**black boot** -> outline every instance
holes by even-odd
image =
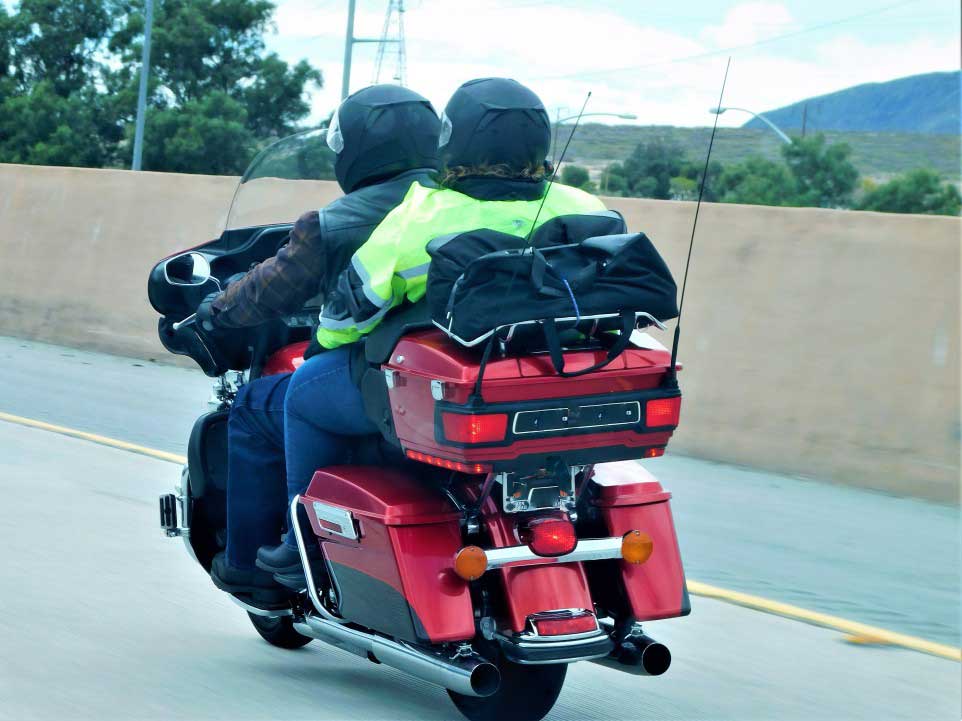
[[[289,598],[290,592],[274,580],[273,574],[257,569],[242,569],[229,565],[225,553],[221,552],[214,557],[211,569],[211,578],[216,587],[226,592],[240,597],[245,600],[253,600],[256,605],[273,604],[282,604]]]
[[[284,543],[275,546],[263,546],[258,550],[255,565],[264,571],[274,574],[303,574],[303,567],[298,550]],[[308,546],[308,558],[312,561],[323,560],[320,551],[314,543]]]

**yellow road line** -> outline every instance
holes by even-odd
[[[183,456],[91,433],[2,412],[0,412],[0,420],[24,426],[56,433],[110,447],[178,464],[186,463],[186,458]]]
[[[891,645],[955,661],[962,661],[962,649],[895,632],[761,597],[730,590],[688,579],[688,590],[694,595],[715,599],[754,610],[772,614],[842,632],[855,640],[871,639],[872,643]],[[116,439],[6,413],[0,411],[0,420],[28,427],[44,430],[178,464],[187,462],[184,456],[130,443]]]
[[[773,614],[846,633],[857,638],[871,638],[877,643],[884,643],[956,661],[962,661],[962,649],[883,629],[761,597],[708,585],[694,580],[688,580],[689,591],[694,594],[727,602],[755,610]]]

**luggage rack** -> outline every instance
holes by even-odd
[[[579,323],[583,321],[595,321],[595,328],[600,320],[620,317],[622,313],[608,313],[604,314],[558,317],[551,319],[533,319],[500,325],[470,341],[461,338],[451,330],[454,321],[452,317],[447,327],[432,318],[432,323],[453,340],[465,347],[473,347],[478,345],[504,329],[508,329],[508,334],[502,341],[506,343],[512,339],[517,327],[541,324],[546,320],[553,320],[561,323],[570,322]],[[666,325],[653,316],[646,312],[635,312],[635,324],[641,318],[646,319],[660,330],[666,330]]]

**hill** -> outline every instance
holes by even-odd
[[[819,130],[928,133],[958,135],[960,131],[960,71],[931,73],[906,77],[882,83],[865,84],[798,102],[788,106],[762,113],[784,131],[801,129],[805,110],[807,105],[806,129],[810,131]],[[742,127],[757,129],[765,128],[764,123],[755,117]]]
[[[862,175],[884,181],[895,174],[922,167],[933,169],[947,179],[957,182],[962,154],[959,135],[881,132],[828,131],[824,133],[830,142],[847,142],[853,149],[853,161]],[[571,144],[565,161],[586,166],[597,171],[609,163],[625,159],[639,143],[660,140],[679,145],[690,159],[704,159],[711,127],[696,128],[665,126],[607,125],[590,123],[581,125]],[[726,164],[740,162],[752,155],[759,155],[774,160],[779,160],[782,141],[766,127],[763,131],[750,128],[719,128],[712,157]],[[559,134],[562,146],[571,127],[566,125]]]

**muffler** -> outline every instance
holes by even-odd
[[[664,674],[671,665],[671,653],[667,647],[646,635],[637,633],[628,636],[615,645],[615,649],[607,656],[592,660],[593,662],[613,669],[641,676],[658,676]]]
[[[495,693],[500,685],[500,673],[497,667],[473,651],[450,657],[429,649],[424,649],[383,637],[371,632],[360,630],[320,618],[310,614],[303,621],[295,622],[294,627],[299,633],[325,642],[375,662],[390,666],[429,683],[433,683],[466,696],[486,697]]]

